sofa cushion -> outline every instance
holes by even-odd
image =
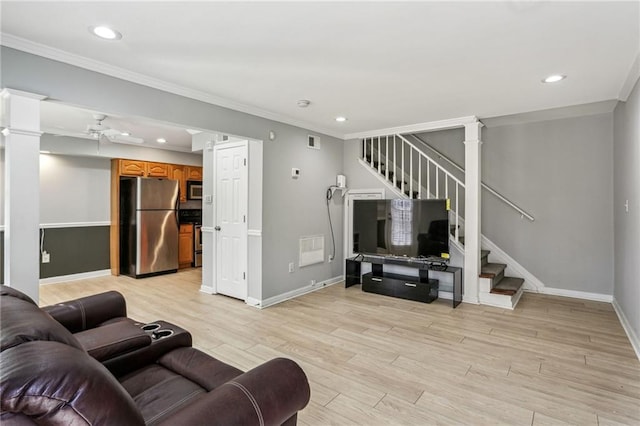
[[[174,350],[161,357],[158,361],[159,364],[189,379],[209,391],[214,389],[226,382],[242,374],[242,371],[234,367],[224,363],[196,349],[189,347]]]
[[[131,322],[122,320],[95,328],[76,333],[74,336],[80,343],[85,350],[94,358],[100,361],[113,358],[119,355],[133,351],[150,345],[152,340],[150,335],[146,333],[138,326]]]
[[[4,291],[0,297],[0,322],[2,326],[2,332],[0,336],[0,352],[26,342],[35,341],[56,341],[77,348],[82,349],[81,345],[68,330],[46,313],[29,301]]]
[[[137,409],[133,400],[110,373],[99,362],[80,350],[58,342],[44,341],[32,341],[4,350],[0,359],[0,393],[2,397],[1,412],[12,413],[19,413],[34,420],[38,424],[81,425],[144,425],[144,421]]]

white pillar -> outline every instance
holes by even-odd
[[[465,248],[464,267],[464,292],[463,301],[468,303],[479,304],[479,275],[481,271],[480,262],[481,238],[481,133],[482,122],[475,122],[465,125],[465,226],[465,239],[464,244]]]
[[[40,128],[40,101],[46,97],[10,89],[3,89],[0,95],[2,102],[2,132],[5,149],[4,204],[5,229],[4,236],[4,283],[25,293],[35,301],[39,302],[39,170]]]

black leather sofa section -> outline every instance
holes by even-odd
[[[122,299],[111,312],[107,307],[122,296],[107,294],[104,305],[100,303],[100,295],[92,296],[91,302],[67,303],[72,309],[53,308],[41,309],[30,299],[13,289],[1,285],[0,296],[1,345],[0,364],[0,390],[1,400],[0,423],[4,425],[71,425],[80,424],[103,425],[295,425],[298,412],[309,402],[310,390],[306,375],[295,362],[282,358],[271,360],[245,373],[189,346],[191,340],[190,333],[176,327],[177,333],[167,338],[158,338],[142,333],[150,342],[116,355],[103,351],[93,358],[80,342],[101,340],[94,336],[87,340],[82,334],[99,333],[109,328],[109,335],[117,337],[116,347],[130,338],[118,336],[114,324],[123,323],[135,339],[141,340],[133,329],[138,323],[126,317],[126,310],[121,310]],[[115,374],[104,366],[119,358],[121,374]],[[46,312],[56,311],[61,323]],[[129,362],[136,367],[123,368]],[[161,326],[168,327],[170,323],[161,322]],[[111,347],[105,339],[105,347]]]

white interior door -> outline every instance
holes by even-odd
[[[216,237],[216,284],[218,293],[244,300],[247,298],[247,279],[246,275],[247,267],[247,206],[248,184],[247,161],[248,148],[246,142],[219,145],[214,148],[215,167],[216,221],[215,225]]]

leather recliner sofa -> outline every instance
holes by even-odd
[[[191,347],[191,337],[189,333],[169,323],[158,321],[160,327],[171,328],[172,334],[167,338],[140,330],[141,324],[126,317],[126,306],[121,295],[111,292],[41,309],[28,297],[12,288],[0,286],[0,391],[1,401],[0,424],[5,425],[209,425],[296,425],[298,412],[309,402],[310,390],[306,375],[295,362],[282,358],[273,359],[245,373]]]

